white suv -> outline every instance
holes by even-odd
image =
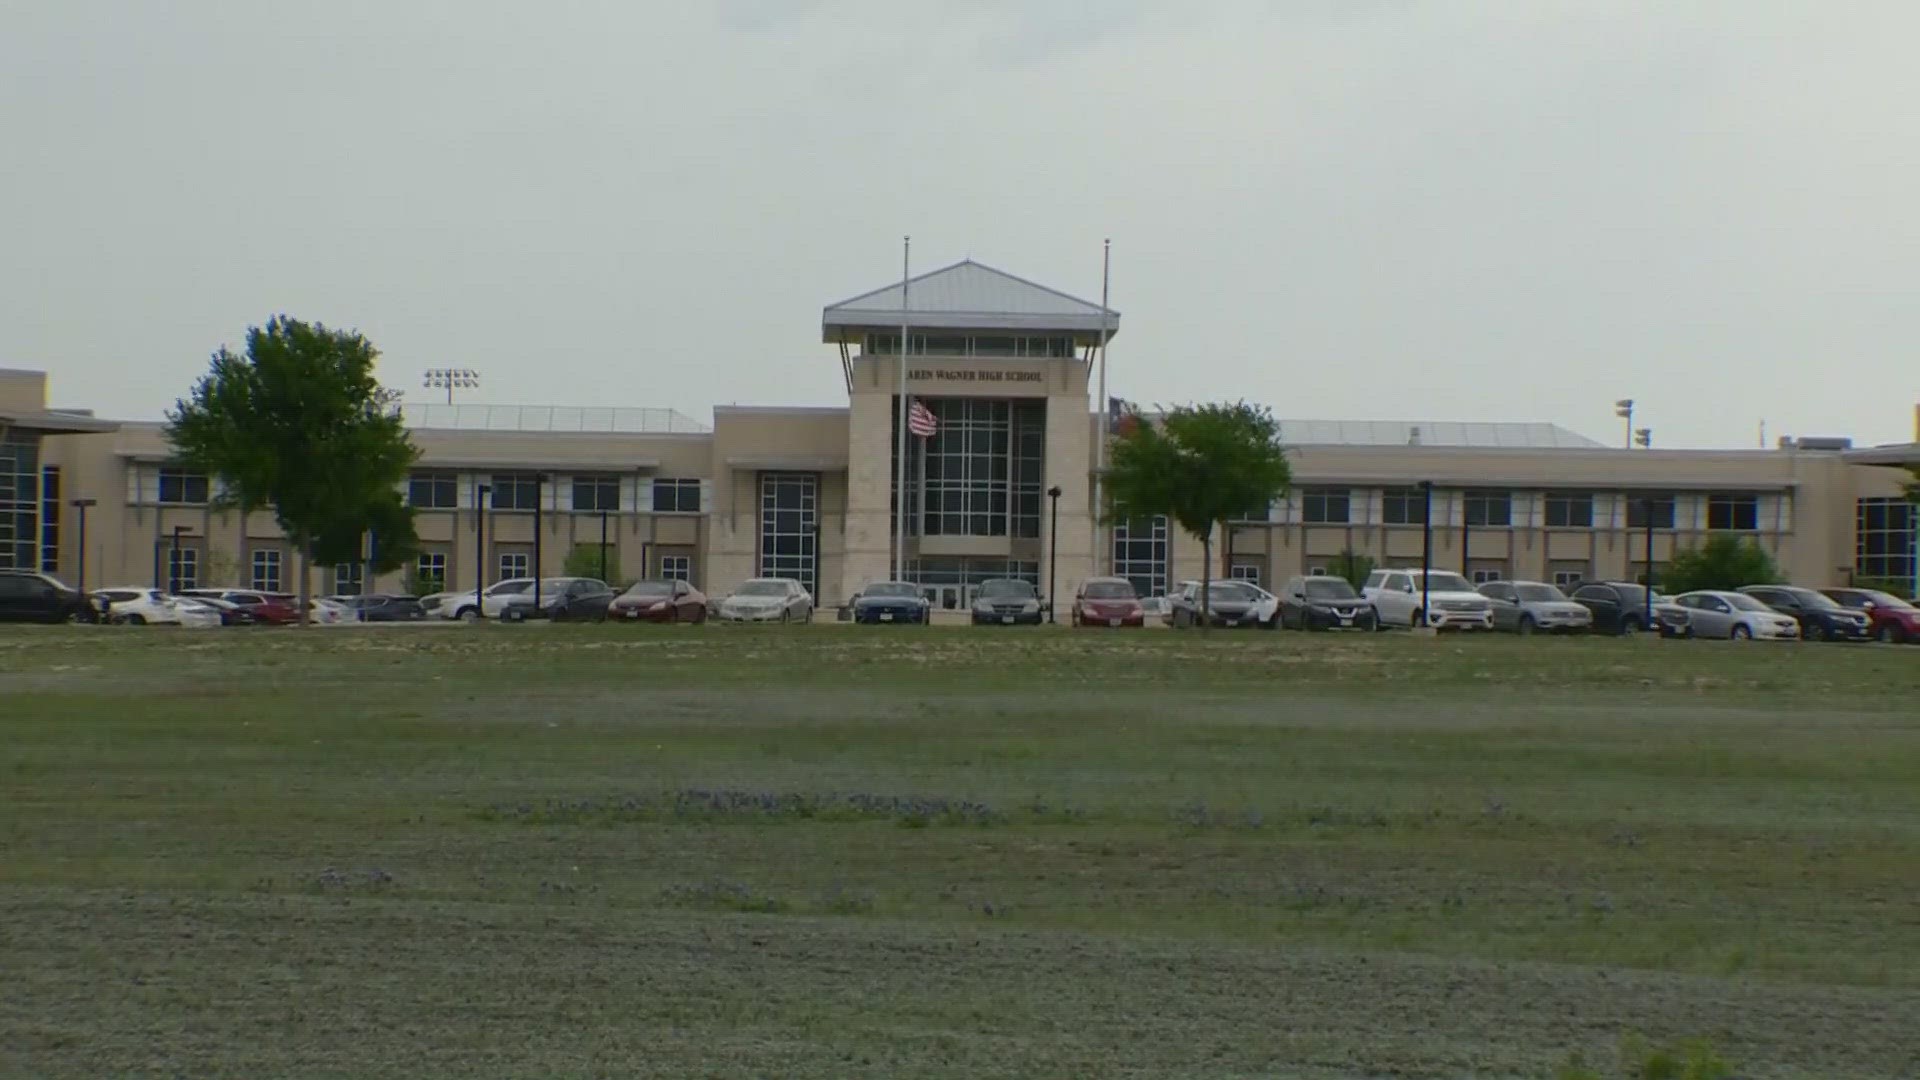
[[[1361,593],[1375,608],[1382,626],[1390,625],[1411,627],[1424,625],[1438,629],[1493,629],[1492,602],[1479,592],[1462,575],[1448,571],[1431,570],[1426,573],[1424,585],[1427,610],[1423,610],[1422,570],[1375,570],[1366,581]]]
[[[484,590],[477,605],[472,589],[459,593],[439,593],[426,598],[421,603],[429,616],[452,620],[469,621],[483,614],[487,619],[498,619],[509,601],[530,592],[534,579],[526,577],[502,580]],[[543,580],[542,592],[546,592],[549,588]]]

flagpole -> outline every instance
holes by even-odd
[[[1101,336],[1099,356],[1098,395],[1099,422],[1095,464],[1093,527],[1094,567],[1104,567],[1111,573],[1112,545],[1107,545],[1103,556],[1099,542],[1101,518],[1105,511],[1104,494],[1104,480],[1110,430],[1111,409],[1107,385],[1107,342],[1110,336],[1109,325],[1110,238],[1103,241],[1103,269],[1101,299]]]
[[[908,425],[907,406],[907,358],[909,347],[910,235],[903,238],[902,286],[902,313],[899,349],[897,404],[897,435],[895,481],[896,529],[893,575],[895,581],[904,581],[907,511],[906,468]]]

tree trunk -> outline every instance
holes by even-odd
[[[311,598],[310,565],[310,553],[306,545],[302,544],[299,546],[298,563],[299,583],[298,596],[298,627],[305,628],[310,625]]]
[[[1202,635],[1210,630],[1211,616],[1210,590],[1213,568],[1211,560],[1211,541],[1212,527],[1210,526],[1201,538],[1203,545],[1203,577],[1201,582],[1199,622]]]

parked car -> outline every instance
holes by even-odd
[[[104,603],[96,597],[78,592],[50,575],[28,571],[4,570],[0,572],[0,622],[99,622],[105,620]]]
[[[1153,595],[1140,600],[1144,618],[1164,622],[1169,621],[1171,610],[1171,604],[1169,598],[1164,595]]]
[[[243,610],[249,617],[248,622],[267,625],[286,625],[298,622],[297,603],[270,594],[241,590],[207,588],[181,590],[181,596],[219,600]]]
[[[1650,598],[1646,588],[1637,582],[1583,582],[1574,588],[1571,599],[1587,608],[1592,614],[1591,630],[1600,633],[1629,635],[1645,630],[1653,630],[1666,637],[1684,636],[1692,611],[1654,593]]]
[[[122,625],[179,625],[181,621],[177,605],[172,597],[164,591],[147,587],[115,587],[101,590],[96,595],[106,603],[108,621]]]
[[[235,620],[242,618],[251,625],[251,617],[240,615],[234,606],[212,598],[179,595],[174,597],[173,601],[179,625],[189,628],[212,628],[237,624]]]
[[[616,594],[603,580],[584,578],[564,578],[542,581],[539,593],[539,606],[535,606],[534,591],[530,589],[510,598],[500,609],[501,620],[515,622],[539,619],[554,621],[603,621]]]
[[[1869,616],[1871,631],[1876,640],[1898,643],[1920,641],[1920,610],[1911,603],[1887,592],[1877,590],[1846,587],[1819,590],[1843,606],[1864,612]]]
[[[423,620],[427,617],[417,598],[410,595],[371,594],[349,597],[346,602],[347,613],[343,622],[414,622]]]
[[[1205,596],[1209,625],[1228,627],[1278,627],[1279,599],[1247,581],[1237,580],[1218,580],[1210,583]],[[1201,623],[1203,599],[1201,583],[1197,581],[1182,581],[1170,598],[1171,609],[1169,621],[1176,628],[1192,627]]]
[[[1742,588],[1738,591],[1762,602],[1780,613],[1793,616],[1800,624],[1800,635],[1803,640],[1848,641],[1864,641],[1873,638],[1871,618],[1867,613],[1844,607],[1831,598],[1813,589],[1792,586],[1756,585]]]
[[[1365,581],[1362,594],[1373,606],[1383,626],[1427,626],[1437,629],[1472,629],[1489,630],[1493,628],[1492,602],[1478,592],[1466,578],[1450,571],[1430,570],[1424,574],[1418,569],[1374,570]],[[1423,610],[1423,595],[1430,608]]]
[[[606,610],[606,618],[627,621],[674,622],[704,623],[709,615],[709,603],[706,596],[686,582],[672,579],[637,581],[611,600]]]
[[[743,582],[738,588],[715,605],[714,613],[720,621],[734,622],[810,622],[813,614],[813,598],[797,580],[782,578],[756,578]]]
[[[1689,615],[1689,636],[1704,638],[1743,640],[1753,639],[1796,640],[1800,637],[1800,624],[1796,618],[1778,612],[1756,598],[1734,591],[1701,590],[1682,594],[1674,598],[1674,603],[1686,609]]]
[[[931,604],[920,592],[917,586],[908,582],[886,581],[873,583],[863,587],[850,601],[851,621],[858,624],[898,623],[916,625],[929,625],[931,621]]]
[[[314,598],[309,601],[309,621],[318,625],[334,625],[343,623],[351,620],[352,613],[346,604],[326,598]]]
[[[1282,587],[1279,598],[1279,620],[1283,627],[1311,630],[1348,628],[1371,631],[1379,628],[1378,616],[1370,602],[1360,595],[1346,579],[1332,576],[1293,576]]]
[[[1499,581],[1482,584],[1478,590],[1493,602],[1494,629],[1527,634],[1538,632],[1583,632],[1589,629],[1594,615],[1588,607],[1569,598],[1556,585],[1527,581]]]
[[[1040,625],[1044,620],[1043,608],[1037,590],[1031,583],[1018,579],[993,579],[981,583],[976,590],[970,614],[972,625]]]
[[[1070,620],[1073,626],[1140,627],[1145,626],[1146,612],[1130,580],[1118,577],[1094,577],[1082,582],[1075,597]]]
[[[531,589],[535,579],[531,577],[505,579],[481,590],[480,599],[476,602],[474,592],[433,594],[440,600],[430,610],[437,617],[450,620],[473,621],[482,618],[498,618],[505,605],[514,598]],[[430,609],[423,603],[423,611]]]

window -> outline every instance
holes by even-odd
[[[1390,488],[1385,491],[1383,502],[1383,520],[1385,524],[1396,525],[1423,524],[1427,518],[1426,492],[1418,488]]]
[[[1147,597],[1165,595],[1168,582],[1169,528],[1166,516],[1115,522],[1113,529],[1113,574],[1129,580],[1138,596]]]
[[[541,483],[536,473],[504,473],[492,475],[491,505],[494,510],[535,510],[539,505]]]
[[[1476,584],[1485,585],[1480,590],[1482,594],[1492,599],[1510,602],[1518,602],[1518,597],[1516,589],[1510,585],[1498,583],[1496,578],[1491,581],[1482,581],[1476,580]]]
[[[924,399],[920,401],[935,415],[938,426],[934,437],[909,439],[906,501],[909,529],[914,535],[1039,538],[1043,495],[1045,407],[1043,403],[985,399]]]
[[[1511,525],[1511,493],[1500,491],[1467,491],[1464,500],[1464,520],[1468,527],[1505,527]]]
[[[688,555],[663,555],[660,559],[660,574],[662,578],[682,582],[691,582],[692,557]]]
[[[572,506],[575,511],[595,512],[617,512],[620,508],[620,477],[608,475],[581,475],[573,477],[573,499]]]
[[[1309,524],[1345,524],[1349,523],[1350,503],[1350,492],[1345,489],[1306,489],[1302,495],[1302,522]]]
[[[43,573],[56,574],[60,568],[60,532],[62,501],[61,496],[61,472],[59,466],[46,466],[42,468],[40,536],[41,547],[40,568]]]
[[[654,479],[653,484],[653,511],[661,513],[698,513],[701,508],[701,482],[696,479]]]
[[[416,589],[428,592],[438,592],[446,589],[447,575],[447,557],[445,553],[437,552],[422,552],[417,556],[414,585]]]
[[[1243,581],[1259,586],[1261,579],[1260,565],[1256,564],[1244,563],[1233,563],[1229,572],[1229,579]]]
[[[458,475],[450,471],[416,471],[409,476],[408,496],[409,506],[420,509],[452,509],[458,506]]]
[[[262,548],[252,549],[250,557],[250,573],[249,586],[256,591],[275,593],[282,591],[282,554],[278,549]]]
[[[38,462],[38,438],[14,438],[0,431],[0,568],[33,569],[38,565],[40,556],[38,483],[40,478]]]
[[[203,505],[209,502],[210,483],[207,475],[174,468],[161,468],[158,477],[158,502],[162,504],[191,505]]]
[[[1674,529],[1676,517],[1676,503],[1674,495],[1654,496],[1629,494],[1627,498],[1627,524],[1630,529],[1647,529],[1650,521],[1653,529]]]
[[[360,562],[336,564],[333,571],[333,584],[332,595],[359,595],[362,591],[362,586],[364,566]]]
[[[760,526],[759,576],[797,580],[809,593],[817,595],[818,495],[818,477],[811,473],[767,472],[760,474],[761,513]]]
[[[1591,493],[1549,493],[1546,498],[1546,525],[1550,528],[1591,528],[1593,520],[1593,501]]]
[[[1744,531],[1758,531],[1758,498],[1752,495],[1714,495],[1709,498],[1707,526],[1709,530]]]
[[[1901,497],[1859,498],[1857,507],[1855,575],[1861,578],[1912,582],[1916,572],[1915,550],[1916,528],[1920,526],[1920,517],[1914,504]]]
[[[1470,572],[1471,581],[1476,585],[1502,581],[1504,576],[1500,569],[1494,568],[1475,567]]]
[[[1576,585],[1584,578],[1584,574],[1581,570],[1565,569],[1556,569],[1551,572],[1552,584],[1563,589]]]
[[[496,581],[530,577],[530,554],[523,551],[503,551],[498,554],[498,573]]]
[[[177,593],[185,589],[199,588],[199,549],[187,546],[174,547],[170,545],[167,549],[167,563],[168,591]]]

